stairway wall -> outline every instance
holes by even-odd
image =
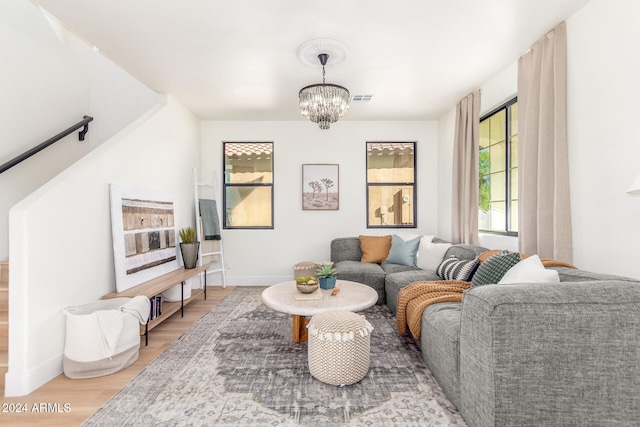
[[[61,373],[65,333],[64,307],[92,302],[115,290],[115,281],[109,195],[109,184],[114,183],[131,188],[165,192],[176,194],[176,224],[178,228],[196,224],[193,210],[192,169],[198,166],[200,149],[200,121],[170,96],[164,96],[162,103],[13,207],[10,212],[11,253],[9,283],[9,307],[21,307],[9,312],[9,370],[6,376],[5,396],[21,396],[29,393]]]
[[[0,163],[0,165],[76,123],[86,114],[95,117],[84,142],[79,142],[77,133],[73,133],[36,155],[0,175],[0,261],[9,258],[8,212],[10,208],[46,182],[131,123],[159,102],[159,95],[114,64],[84,41],[68,31],[29,0],[2,0],[0,5],[0,56],[4,65],[0,69]]]
[[[7,396],[25,395],[61,373],[64,332],[63,307],[96,300],[115,289],[109,204],[109,183],[181,193],[179,218],[193,222],[191,172],[198,164],[200,122],[173,99],[160,95],[121,69],[28,0],[3,0],[0,5],[0,56],[8,67],[0,67],[0,164],[5,162],[79,121],[85,113],[94,117],[85,141],[80,143],[75,133],[0,175],[0,260],[11,259],[9,306],[14,307],[9,316],[9,366],[4,388]]]

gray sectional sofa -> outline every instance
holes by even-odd
[[[640,281],[631,278],[601,274],[564,267],[548,267],[559,271],[559,284],[528,283],[508,285],[490,284],[471,288],[465,292],[462,303],[439,303],[427,307],[422,314],[422,332],[418,341],[425,362],[449,398],[470,426],[536,426],[540,425],[603,426],[640,426]],[[360,263],[360,243],[358,237],[335,238],[331,243],[331,256],[339,279],[356,281],[373,287],[379,294],[378,304],[386,304],[395,315],[400,289],[416,281],[441,280],[435,272],[404,265]],[[461,259],[472,259],[487,249],[477,246],[453,245],[444,256],[454,255]]]

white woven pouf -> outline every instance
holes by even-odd
[[[369,370],[370,358],[370,334],[374,327],[362,316],[349,311],[329,311],[313,316],[308,325],[308,362],[311,375],[324,383],[335,385],[346,385],[353,384],[363,379]]]

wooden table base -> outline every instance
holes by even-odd
[[[307,328],[308,322],[305,316],[293,315],[292,320],[292,338],[293,342],[298,343],[305,342],[308,338],[308,332]]]

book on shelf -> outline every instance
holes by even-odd
[[[157,296],[150,297],[150,311],[149,320],[152,320],[158,317],[162,314],[162,302],[163,300],[162,295],[155,295]]]

